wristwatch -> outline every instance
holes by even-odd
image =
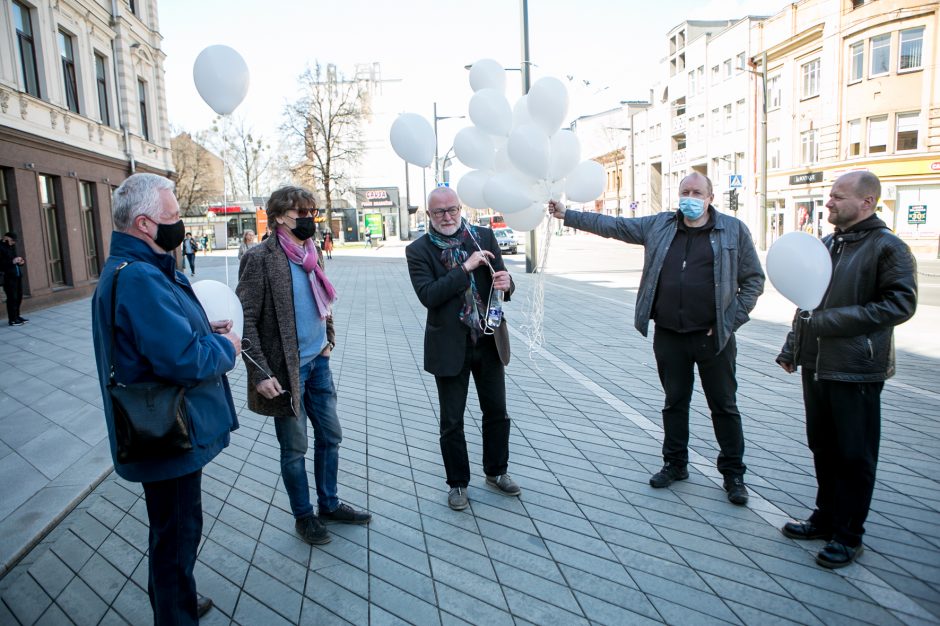
[[[331,351],[335,349],[335,343],[331,341],[328,341],[327,343]]]

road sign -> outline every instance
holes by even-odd
[[[909,205],[908,210],[908,224],[913,225],[926,224],[926,218],[927,204],[922,204],[920,205]]]
[[[733,174],[729,176],[729,188],[739,188],[743,187],[743,179],[742,175],[737,174]]]
[[[736,189],[732,189],[728,192],[729,196],[729,203],[728,208],[732,211],[738,211],[738,197]]]

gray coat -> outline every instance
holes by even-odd
[[[739,219],[720,213],[711,206],[707,209],[713,213],[715,222],[710,238],[715,261],[714,272],[718,352],[724,348],[733,332],[750,319],[749,315],[763,291],[764,275],[754,245],[747,227]],[[635,218],[616,218],[597,213],[568,210],[565,214],[564,225],[606,237],[644,246],[645,254],[644,265],[635,308],[635,327],[646,337],[659,278],[667,252],[676,234],[680,214],[676,212],[663,212],[650,216]]]
[[[239,280],[236,292],[242,304],[244,313],[244,353],[254,359],[261,368],[273,375],[290,395],[284,394],[271,401],[257,393],[256,386],[268,376],[244,355],[247,373],[248,408],[258,414],[279,417],[300,415],[300,401],[302,397],[299,378],[300,362],[294,307],[290,263],[276,236],[270,236],[263,242],[251,248],[240,260]],[[327,340],[335,344],[335,333],[331,316],[326,323]],[[322,254],[318,251],[318,261],[323,268]]]

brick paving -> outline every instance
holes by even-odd
[[[510,471],[524,490],[521,498],[506,498],[483,485],[479,412],[472,388],[466,425],[473,475],[469,510],[449,510],[438,444],[434,378],[422,371],[424,313],[410,286],[400,247],[336,256],[327,269],[342,298],[336,310],[338,345],[332,362],[344,432],[340,469],[340,497],[375,514],[369,527],[331,526],[332,543],[314,548],[297,539],[280,479],[277,444],[272,422],[247,410],[243,367],[230,375],[241,426],[227,449],[203,473],[205,528],[196,573],[199,589],[217,603],[203,624],[583,624],[771,624],[940,624],[940,375],[930,350],[900,350],[898,377],[885,387],[881,461],[864,554],[855,565],[836,572],[821,570],[812,559],[822,542],[799,543],[782,537],[777,527],[790,516],[804,517],[813,503],[815,484],[805,437],[798,379],[772,364],[785,332],[786,310],[759,317],[743,327],[738,342],[739,404],[745,419],[750,506],[728,504],[714,465],[717,449],[701,389],[693,396],[690,479],[665,490],[650,489],[647,477],[660,466],[661,393],[650,343],[631,327],[638,255],[621,245],[582,235],[552,242],[553,271],[545,276],[544,345],[530,353],[523,338],[526,302],[536,280],[522,273],[521,256],[509,261],[519,289],[507,309],[515,345],[506,388],[512,424]],[[146,514],[141,489],[110,474],[0,580],[0,624],[147,624],[152,620],[146,593]],[[0,399],[23,405],[0,418],[0,438],[18,422],[25,442],[0,449],[4,482],[27,482],[23,459],[47,481],[83,482],[63,470],[100,451],[100,412],[72,403],[54,423],[89,448],[74,459],[56,456],[56,440],[29,439],[30,418],[50,412],[26,400],[25,390],[52,398],[61,385],[100,408],[87,324],[76,305],[64,305],[31,316],[47,333],[73,329],[68,366],[41,356],[42,348],[1,330],[0,340],[19,349],[13,381],[5,374]],[[555,263],[586,244],[593,256],[581,256],[579,270],[566,273]],[[937,320],[937,307],[922,308],[917,317]]]

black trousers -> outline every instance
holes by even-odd
[[[450,377],[436,376],[440,405],[440,444],[448,485],[452,487],[465,487],[469,484],[470,474],[468,455],[464,431],[464,416],[469,385],[469,377],[472,373],[479,399],[482,417],[483,468],[486,475],[495,476],[506,473],[508,467],[510,420],[506,410],[504,367],[499,357],[493,336],[482,336],[474,346],[468,339],[463,369],[458,375]]]
[[[802,376],[808,446],[813,454],[818,486],[815,509],[810,519],[816,526],[833,531],[833,538],[849,546],[858,546],[861,542],[874,488],[880,441],[880,397],[884,382],[856,383],[814,380],[815,372],[803,367]]]
[[[20,308],[23,294],[22,287],[22,276],[4,277],[3,287],[6,299],[6,305],[9,323],[13,323],[20,318]]]
[[[190,268],[191,274],[194,274],[195,270],[195,259],[196,255],[194,251],[193,253],[185,253],[185,259],[188,263]],[[185,265],[184,268],[185,270]]]
[[[163,481],[143,483],[149,522],[149,569],[148,592],[156,626],[169,625],[198,625],[196,585],[193,572],[202,531],[201,482],[202,471],[198,470],[190,474]]]
[[[707,331],[680,333],[657,326],[654,333],[654,350],[659,376],[666,397],[662,413],[664,430],[663,455],[665,461],[683,467],[688,464],[689,411],[694,381],[694,367],[698,367],[700,380],[711,414],[714,431],[720,450],[717,460],[717,468],[724,476],[743,476],[746,470],[743,460],[744,440],[741,418],[736,403],[736,342],[733,333],[723,350],[716,354],[716,337],[707,335]]]

